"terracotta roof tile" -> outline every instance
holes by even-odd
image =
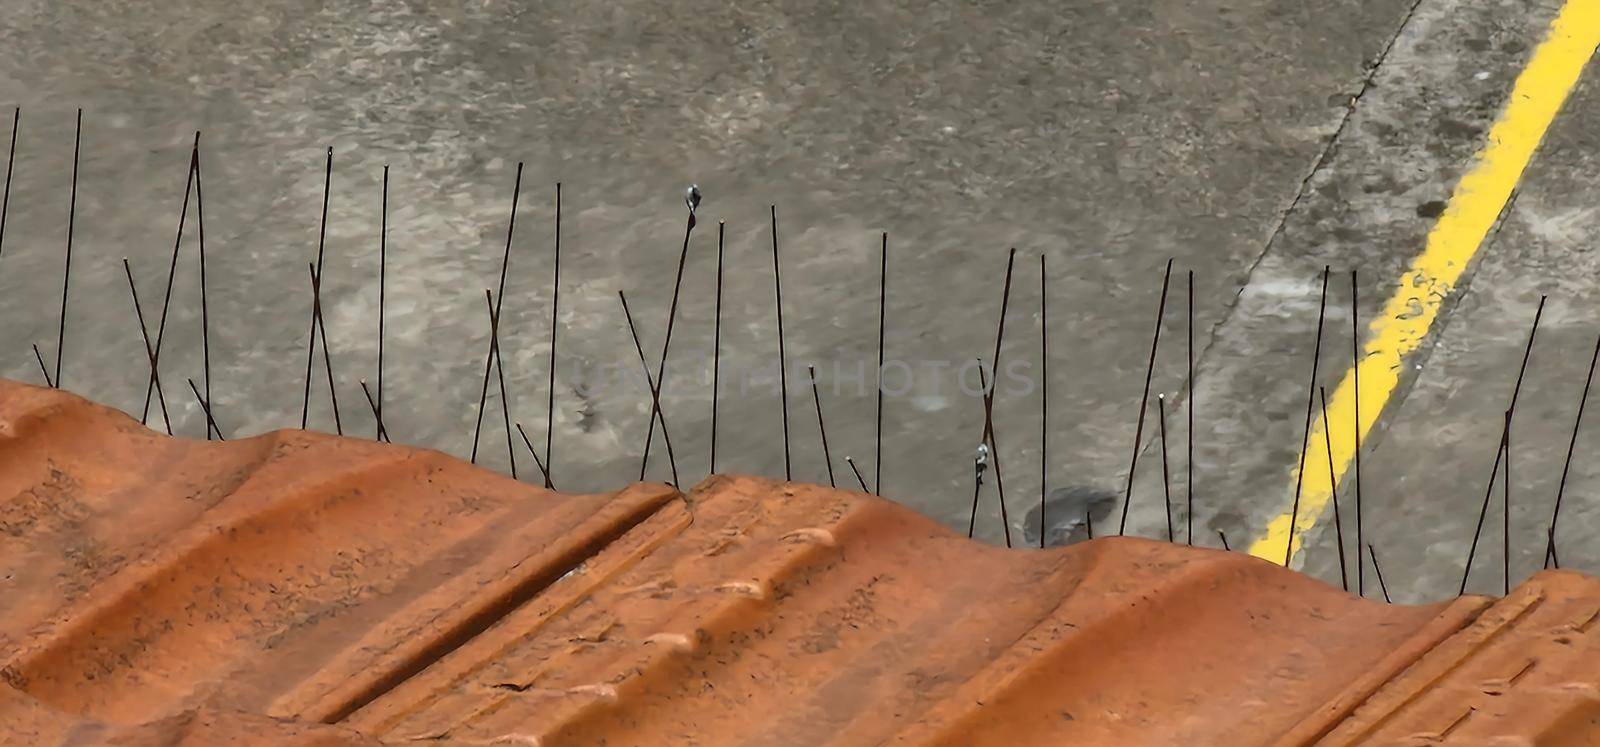
[[[328,744],[433,740],[468,744],[510,739],[538,745],[661,745],[1394,744],[1436,731],[1465,745],[1516,734],[1576,745],[1598,740],[1600,582],[1570,573],[1542,573],[1502,602],[1473,597],[1411,608],[1366,601],[1246,555],[1116,537],[1049,551],[999,549],[971,542],[900,506],[863,494],[748,477],[714,476],[684,495],[659,484],[588,496],[552,494],[432,452],[288,430],[227,444],[172,440],[65,393],[0,382],[0,676],[0,735],[42,745],[86,738]]]

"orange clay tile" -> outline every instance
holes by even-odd
[[[112,745],[120,747],[215,747],[222,744],[237,747],[378,747],[381,742],[343,727],[266,717],[258,714],[216,711],[208,708],[189,710],[142,725],[119,725],[63,714],[46,707],[8,686],[0,685],[0,745],[60,745],[64,747],[89,747],[93,745]]]
[[[1021,745],[1600,744],[1600,581],[1565,572],[1540,573],[1503,601],[1473,597],[1413,608],[1366,601],[1247,555],[1115,537],[1048,551],[1000,549],[973,543],[900,506],[863,494],[748,477],[712,476],[686,494],[644,483],[607,495],[561,495],[519,483],[434,452],[289,430],[223,444],[171,439],[66,393],[0,381],[0,744],[360,744],[401,743],[568,745]]]

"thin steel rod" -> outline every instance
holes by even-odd
[[[550,331],[549,373],[547,387],[546,448],[546,461],[553,466],[553,445],[555,382],[557,359],[557,340],[559,305],[562,207],[562,184],[556,182],[556,194],[553,263],[552,296]],[[542,466],[541,470],[545,480],[545,487],[550,490],[553,486],[548,470]]]
[[[1049,460],[1048,455],[1049,414],[1048,376],[1049,358],[1048,344],[1047,281],[1046,258],[1042,252],[1039,257],[1040,265],[1040,299],[1041,383],[1041,419],[1040,442],[1041,455],[1040,516],[1040,549],[1045,548],[1046,520],[1046,498],[1048,491]]]
[[[1167,536],[1169,543],[1175,542],[1174,524],[1172,515],[1166,419],[1164,392],[1157,396],[1161,459],[1162,461],[1162,477],[1164,505],[1164,512],[1166,520]]]
[[[1378,580],[1384,599],[1386,603],[1392,603],[1391,599],[1382,575],[1381,570],[1375,550],[1370,543],[1368,546],[1368,552],[1372,562],[1377,580]]]
[[[881,234],[879,327],[878,332],[878,360],[875,420],[875,465],[874,493],[881,496],[883,491],[881,483],[883,460],[882,442],[883,428],[883,369],[885,362],[887,264],[887,231]]]
[[[716,455],[720,386],[720,367],[722,304],[723,292],[724,247],[725,222],[718,220],[718,240],[716,274],[713,356],[713,370],[711,400],[710,449],[708,473],[716,474]]]
[[[873,492],[869,490],[861,473],[854,461],[850,456],[845,456],[845,459],[851,468],[858,480],[862,493],[870,493]]]
[[[503,357],[499,344],[499,310],[496,297],[485,288],[486,304],[490,316],[491,332],[491,342],[501,400],[511,477],[518,480],[518,473],[512,436],[511,417],[509,413],[510,403],[505,382]]]
[[[1125,534],[1128,514],[1131,503],[1131,495],[1147,413],[1148,397],[1151,384],[1167,298],[1173,259],[1169,258],[1165,270],[1145,379],[1139,405],[1135,435],[1118,531],[1118,537]]]
[[[524,164],[519,162],[516,170],[513,195],[498,288],[495,295],[495,319],[499,319],[504,297],[504,292],[513,242]],[[498,340],[491,340],[491,351],[486,361],[474,431],[473,444],[470,461],[475,464],[480,442],[483,418],[486,407],[491,365],[499,364]]]
[[[342,419],[338,403],[336,382],[331,363],[331,359],[321,301],[321,275],[314,266],[308,264],[312,276],[313,296],[313,312],[314,322],[321,338],[323,357],[329,388],[330,399],[336,426],[336,434],[343,436],[342,427]]]
[[[155,342],[155,358],[159,364],[167,317],[170,309],[179,252],[187,217],[188,207],[193,187],[193,182],[198,151],[198,140],[191,149],[191,156],[186,175],[186,186],[174,244],[169,263],[169,268]],[[141,424],[147,424],[151,399],[154,393],[155,376],[153,371],[147,383],[144,403],[141,412]]]
[[[1466,559],[1466,568],[1469,573],[1473,561],[1484,522],[1486,518],[1496,481],[1499,477],[1499,467],[1505,450],[1506,442],[1506,430],[1504,426],[1497,446],[1495,464],[1496,468],[1491,474],[1491,478],[1487,485],[1485,495],[1482,503],[1478,525]],[[1460,594],[1464,594],[1468,576],[1464,574]]]
[[[326,151],[324,197],[322,203],[317,252],[317,258],[312,267],[314,282],[313,308],[308,339],[308,352],[304,384],[301,429],[307,429],[309,421],[309,406],[315,355],[320,324],[320,295],[315,289],[320,286],[321,271],[325,254],[327,217],[331,190],[331,173],[333,157],[333,147],[328,147]],[[198,139],[195,146],[193,169],[198,162]],[[333,383],[330,379],[329,386],[333,389]]]
[[[1342,518],[1338,501],[1337,482],[1331,443],[1332,439],[1330,422],[1327,413],[1327,400],[1325,388],[1319,387],[1320,402],[1325,434],[1325,441],[1330,481],[1329,488],[1334,511],[1336,537],[1342,589],[1346,592],[1350,590],[1347,572],[1347,562],[1344,537],[1342,531]],[[1358,564],[1359,562],[1359,544],[1358,546]]]
[[[1354,478],[1357,558],[1357,594],[1364,598],[1364,564],[1361,560],[1361,548],[1364,544],[1363,496],[1361,474],[1361,443],[1363,426],[1360,414],[1361,389],[1360,378],[1360,368],[1361,364],[1358,289],[1357,270],[1351,270],[1351,289],[1352,367],[1354,386],[1354,421],[1353,425],[1354,443]]]
[[[196,207],[202,330],[203,380],[205,399],[208,407],[214,404],[212,390],[211,361],[209,339],[209,313],[205,234],[203,204],[203,189],[202,170],[198,147],[200,132],[196,131],[195,167],[195,203]],[[215,426],[214,419],[208,419],[206,440],[210,440]],[[221,435],[219,430],[216,434],[220,439]]]
[[[650,423],[647,428],[647,438],[644,446],[639,479],[644,480],[649,461],[657,418],[661,419],[664,425],[663,411],[660,405],[661,390],[664,385],[671,340],[673,335],[687,257],[693,231],[697,223],[694,211],[692,206],[688,217],[678,264],[663,343],[661,357],[658,362],[657,371],[650,388],[652,402]],[[666,440],[669,446],[669,463],[673,477],[671,483],[675,488],[679,483],[675,460],[670,447],[670,440]]]
[[[77,109],[77,123],[75,132],[68,226],[62,292],[61,312],[56,353],[56,364],[54,374],[54,386],[59,389],[63,383],[63,365],[69,293],[75,220],[82,124],[82,108]]]
[[[979,369],[981,388],[984,393],[985,425],[985,436],[991,449],[995,467],[995,480],[1007,548],[1012,546],[1008,514],[1004,496],[1000,454],[993,424],[993,406],[998,387],[1005,325],[1009,304],[1009,297],[1012,281],[1016,250],[1013,246],[1008,253],[1007,269],[1003,286],[1002,300],[992,360],[995,374],[993,389],[983,382],[983,368],[980,360]]]
[[[169,412],[165,401],[163,389],[156,366],[156,356],[149,335],[138,297],[135,283],[128,258],[124,257],[123,263],[130,290],[131,296],[136,313],[136,319],[139,325],[146,354],[147,363],[151,366],[152,374],[155,379],[155,387],[165,426],[168,436],[173,435]]]
[[[1503,429],[1502,438],[1496,449],[1494,461],[1487,484],[1486,491],[1467,557],[1458,594],[1464,594],[1470,576],[1471,566],[1487,515],[1491,494],[1498,474],[1505,445]],[[1524,355],[1519,368],[1519,372],[1507,410],[1514,414],[1517,403],[1546,302],[1548,296],[1541,295],[1525,346]]]
[[[784,452],[785,480],[792,480],[792,470],[787,399],[787,371],[781,290],[781,280],[776,206],[771,205],[771,229],[773,260],[775,300],[779,357],[780,391]]]
[[[15,148],[20,122],[20,105],[14,109],[14,118],[9,150],[3,197],[0,197],[0,256],[3,256],[5,230],[7,219],[12,179],[15,167]]]
[[[651,396],[651,425],[658,417],[662,425],[662,435],[668,451],[669,462],[672,466],[672,487],[678,487],[678,475],[675,468],[674,451],[664,414],[660,409],[658,380],[652,378],[648,363],[624,293],[619,290],[618,294],[629,330],[636,348]],[[642,471],[640,480],[645,479]]]
[[[548,483],[549,481],[549,473],[545,462],[541,460],[531,441],[528,437],[521,423],[514,424],[517,430],[534,459],[537,467],[539,468]]]
[[[1554,557],[1555,534],[1569,473],[1579,434],[1589,392],[1593,381],[1597,363],[1600,363],[1600,336],[1597,340],[1580,399],[1560,478],[1549,525],[1545,567],[1550,568],[1550,560]]]
[[[382,191],[380,207],[380,269],[378,328],[376,395],[373,409],[376,423],[376,433],[387,441],[389,440],[385,426],[383,414],[384,397],[385,347],[387,241],[388,213],[387,209],[389,190],[389,167],[386,163],[383,168],[382,181]]]
[[[1194,405],[1197,394],[1194,366],[1194,339],[1193,334],[1194,310],[1194,274],[1191,269],[1187,274],[1188,285],[1187,302],[1187,370],[1188,392],[1185,405],[1187,418],[1186,459],[1187,488],[1186,503],[1186,544],[1193,547],[1194,490]]]
[[[34,352],[47,387],[54,388],[54,384],[53,379],[40,351],[36,343],[31,346]]]
[[[1009,549],[1012,545],[1007,508],[1004,496],[1003,477],[992,417],[992,397],[981,360],[978,367],[980,378],[980,389],[991,394],[986,395],[986,410],[983,443],[987,443],[990,449],[990,455],[994,463],[995,481],[1005,539]],[[976,520],[969,528],[969,538],[972,536]],[[998,373],[995,382],[995,388],[998,389]],[[1007,284],[1009,287],[1009,270]]]
[[[1323,275],[1318,318],[1311,371],[1308,384],[1308,395],[1303,436],[1295,478],[1294,494],[1285,552],[1284,567],[1289,566],[1293,556],[1300,503],[1304,482],[1304,469],[1309,443],[1309,437],[1312,421],[1312,415],[1317,387],[1317,377],[1326,311],[1327,289],[1331,268],[1325,265]]]
[[[378,424],[375,439],[381,441],[388,443],[392,443],[382,425],[380,417],[378,405],[365,379],[360,379],[359,383],[365,397],[374,416],[375,420]]]
[[[227,440],[215,420],[210,405],[202,395],[199,388],[192,378],[187,380],[190,387],[201,407],[206,419],[208,429],[215,431],[219,440],[223,442]]]
[[[1503,474],[1503,576],[1504,582],[1503,595],[1509,595],[1511,586],[1510,560],[1511,556],[1511,512],[1512,494],[1511,490],[1512,476],[1512,413],[1509,409],[1505,414],[1505,462]]]
[[[808,365],[807,370],[818,420],[823,454],[829,478],[830,487],[836,488],[835,478],[832,466],[824,418],[816,381],[814,366]]]

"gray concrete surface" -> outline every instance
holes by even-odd
[[[1513,418],[1512,443],[1511,581],[1513,585],[1544,565],[1545,538],[1599,328],[1593,311],[1600,299],[1595,251],[1600,231],[1600,183],[1596,182],[1600,136],[1592,124],[1600,113],[1600,81],[1592,74],[1578,84],[1565,114],[1554,125],[1493,242],[1482,250],[1471,284],[1435,341],[1401,407],[1392,409],[1363,466],[1368,500],[1370,524],[1392,595],[1407,601],[1438,598],[1459,589],[1468,553],[1531,325],[1541,294],[1548,297]],[[1600,568],[1600,467],[1595,461],[1599,389],[1592,391],[1566,485],[1559,523],[1559,559],[1562,566],[1594,572]],[[1467,591],[1498,594],[1503,588],[1504,496],[1502,478],[1496,480]],[[1308,569],[1326,578],[1338,578],[1331,530],[1325,529],[1309,552]]]
[[[1050,259],[1050,486],[1121,493],[1163,264],[1175,256],[1177,271],[1154,391],[1169,395],[1173,444],[1182,443],[1184,271],[1193,269],[1200,368],[1197,536],[1223,529],[1242,547],[1288,496],[1320,266],[1360,267],[1380,303],[1483,136],[1555,6],[1505,0],[1403,0],[1006,3],[765,3],[726,7],[674,2],[591,5],[295,3],[61,3],[15,0],[0,23],[0,102],[24,110],[0,279],[0,376],[39,381],[30,343],[53,359],[65,239],[74,106],[86,108],[64,385],[108,404],[138,411],[144,364],[119,261],[130,256],[148,309],[159,298],[194,129],[203,130],[213,380],[218,418],[231,435],[298,425],[324,149],[335,148],[325,292],[345,429],[372,432],[357,378],[375,379],[379,171],[392,165],[386,415],[394,439],[467,455],[489,329],[481,292],[496,283],[516,162],[527,163],[502,323],[512,410],[542,445],[549,338],[553,183],[563,182],[564,212],[554,477],[563,490],[608,490],[636,476],[648,413],[647,393],[602,382],[603,372],[637,365],[614,292],[627,290],[650,357],[658,353],[683,224],[682,187],[694,180],[707,195],[690,255],[665,404],[683,481],[693,483],[708,469],[710,390],[695,365],[711,347],[716,220],[728,221],[718,469],[783,475],[780,402],[769,384],[739,385],[776,362],[768,204],[778,205],[788,354],[793,477],[827,480],[803,365],[817,365],[837,481],[853,485],[847,454],[872,478],[878,231],[890,233],[889,357],[915,367],[911,390],[886,401],[883,494],[954,526],[966,527],[982,402],[959,391],[959,366],[991,354],[1007,248],[1019,248],[1004,357],[1038,369],[1039,253]],[[1439,526],[1439,548],[1403,550],[1409,525],[1390,525],[1378,543],[1411,599],[1445,595],[1450,538],[1472,528],[1453,502],[1478,490],[1425,475],[1480,464],[1494,446],[1473,430],[1499,426],[1452,394],[1467,385],[1501,389],[1522,322],[1448,321],[1459,347],[1496,362],[1438,371],[1448,403],[1396,405],[1371,448],[1373,510]],[[1004,387],[994,409],[1014,539],[1040,496],[1040,393]],[[162,367],[178,430],[199,437],[205,428],[182,378],[200,376],[199,300],[192,228],[184,248]],[[1467,310],[1497,263],[1521,305],[1548,276],[1501,257],[1498,237],[1460,303]],[[1159,470],[1150,424],[1131,528],[1158,535]],[[1539,254],[1555,264],[1581,248],[1581,223],[1547,207],[1544,233]],[[506,468],[498,397],[491,397],[480,462]],[[1588,173],[1571,160],[1539,171],[1567,204]],[[1594,518],[1574,485],[1567,531],[1580,538]],[[1583,351],[1548,365],[1563,398]],[[1460,417],[1461,448],[1437,436],[1439,408]],[[983,538],[1001,538],[993,493],[978,516]],[[334,427],[319,371],[312,424]],[[1577,274],[1567,295],[1576,321],[1586,276]],[[1324,371],[1340,371],[1347,342],[1331,348]]]
[[[1253,539],[1270,520],[1289,509],[1302,440],[1323,266],[1333,267],[1317,383],[1331,391],[1351,366],[1349,269],[1360,271],[1361,327],[1364,336],[1406,270],[1505,103],[1515,79],[1555,16],[1559,4],[1431,0],[1420,4],[1285,221],[1202,358],[1197,377],[1197,521],[1208,544],[1216,544],[1216,530]],[[1454,372],[1484,386],[1501,386],[1489,407],[1504,411],[1528,322],[1513,313],[1501,323],[1467,325],[1469,339],[1514,370],[1511,379],[1470,370]],[[1392,451],[1399,464],[1410,464],[1423,442],[1395,441],[1383,433],[1398,421],[1393,415],[1428,362],[1430,343],[1424,343],[1365,448],[1365,454]],[[1470,537],[1477,514],[1442,509],[1469,486],[1452,479],[1431,484],[1424,495],[1407,498],[1425,509],[1430,528]],[[1139,534],[1164,533],[1158,470],[1141,470],[1134,503]],[[1370,526],[1381,526],[1395,502],[1393,472],[1381,478],[1370,468],[1363,474]],[[1327,581],[1339,582],[1331,540],[1296,559]],[[1468,270],[1434,329],[1457,329],[1453,307],[1477,292],[1476,270]],[[1472,475],[1496,442],[1474,449],[1463,446],[1447,451],[1453,466]],[[1454,594],[1461,574],[1438,567],[1421,574],[1418,587]],[[1467,554],[1465,547],[1434,546],[1429,552],[1452,557],[1458,567]],[[1413,415],[1407,422],[1427,433],[1438,425]],[[1490,262],[1498,244],[1492,237],[1476,262]],[[1468,412],[1476,402],[1450,400],[1448,408]],[[1541,283],[1538,273],[1528,272],[1516,283]],[[1498,415],[1483,425],[1498,433]],[[1183,469],[1182,454],[1174,454],[1174,469]],[[1354,585],[1354,550],[1348,570]]]

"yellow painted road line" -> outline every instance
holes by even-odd
[[[1371,324],[1360,367],[1361,422],[1356,423],[1354,369],[1346,371],[1328,403],[1328,419],[1333,423],[1332,444],[1336,475],[1341,479],[1354,456],[1354,424],[1364,436],[1370,431],[1397,388],[1405,358],[1420,346],[1438,315],[1442,301],[1449,296],[1501,213],[1545,134],[1600,43],[1600,0],[1568,0],[1514,85],[1509,102],[1488,135],[1488,142],[1457,186],[1445,210],[1427,238],[1426,247],[1397,281],[1397,289]],[[1311,430],[1304,471],[1297,477],[1303,481],[1299,515],[1292,532],[1297,552],[1304,534],[1316,524],[1330,500],[1333,479],[1325,456],[1326,430],[1320,415]],[[1290,513],[1288,505],[1249,549],[1252,555],[1281,563],[1291,538]]]

